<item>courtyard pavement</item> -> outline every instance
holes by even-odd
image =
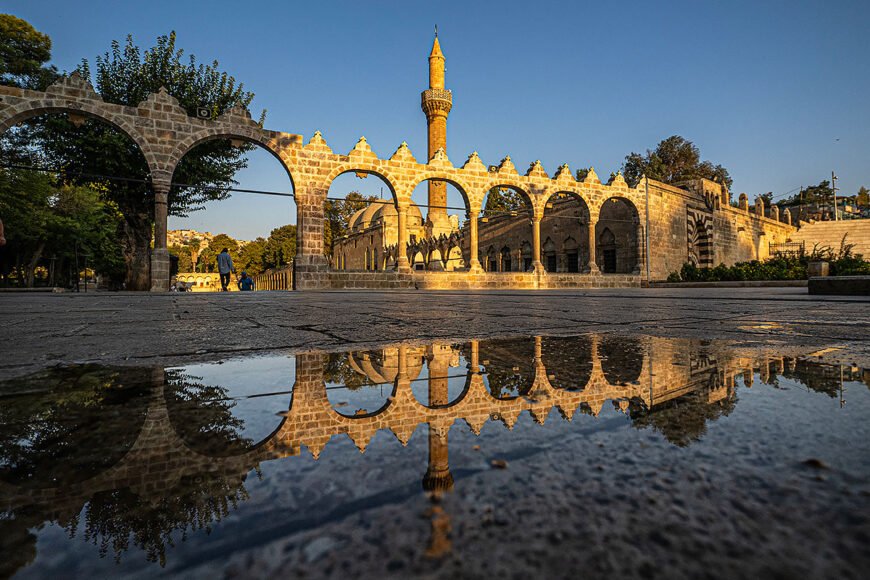
[[[54,365],[84,362],[139,365],[144,362],[168,365],[274,350],[299,351],[321,349],[363,348],[391,342],[481,338],[514,335],[570,335],[588,332],[610,332],[707,339],[727,339],[739,346],[799,350],[804,354],[824,350],[822,358],[870,368],[870,298],[809,296],[804,288],[652,289],[572,291],[372,292],[361,291],[157,294],[139,293],[97,293],[79,294],[5,293],[0,296],[0,341],[3,353],[0,369],[7,378]]]

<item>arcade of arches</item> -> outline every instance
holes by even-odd
[[[305,143],[301,135],[266,130],[253,121],[249,112],[239,106],[210,121],[190,117],[165,90],[158,91],[134,108],[105,103],[86,80],[73,73],[42,92],[0,86],[0,132],[36,115],[64,112],[103,120],[129,136],[140,148],[149,166],[154,197],[154,240],[151,255],[152,291],[169,289],[169,255],[167,247],[167,200],[174,169],[183,156],[195,146],[210,139],[235,139],[257,144],[272,153],[289,173],[295,194],[298,238],[293,280],[294,289],[355,288],[532,288],[638,286],[647,281],[663,279],[688,261],[719,264],[767,257],[770,244],[784,242],[793,230],[788,213],[766,208],[760,198],[751,209],[743,196],[738,207],[731,207],[729,191],[718,184],[701,179],[675,187],[644,178],[633,188],[618,173],[602,184],[593,169],[579,182],[565,163],[551,177],[537,160],[521,175],[508,155],[496,166],[486,166],[475,151],[457,168],[446,155],[446,124],[453,96],[444,83],[444,57],[436,38],[430,57],[430,88],[422,93],[422,105],[429,129],[429,149],[424,163],[418,161],[404,142],[387,160],[378,157],[363,137],[348,154],[334,153],[318,131]],[[324,254],[324,205],[332,180],[346,172],[377,175],[389,185],[393,202],[361,215],[351,228],[354,235],[363,231],[371,243],[358,265],[343,255],[329,257]],[[528,205],[527,211],[488,220],[479,217],[486,194],[494,188],[509,188],[521,192]],[[460,190],[466,203],[466,219],[461,229],[444,208],[446,183]],[[429,215],[421,231],[411,195],[418,184],[428,181]]]

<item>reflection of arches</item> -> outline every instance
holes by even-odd
[[[643,370],[645,351],[640,340],[624,336],[606,335],[601,338],[598,347],[598,356],[600,360],[603,373],[608,383],[612,385],[622,385],[631,383],[638,380]]]
[[[599,213],[599,218],[596,224],[596,261],[603,273],[629,273],[636,272],[639,265],[639,218],[637,210],[633,203],[626,198],[618,197],[611,197],[603,203]]]
[[[535,368],[533,363],[535,356],[535,339],[521,338],[517,339],[491,340],[480,345],[479,359],[484,368],[484,382],[493,397],[499,399],[509,400],[528,394],[534,382]]]
[[[241,402],[254,405],[271,403],[268,398],[239,397],[232,391],[232,387],[220,384],[206,384],[200,377],[185,373],[183,369],[165,369],[164,397],[169,420],[174,431],[186,447],[202,455],[213,457],[228,457],[242,455],[271,441],[286,419],[277,420],[269,432],[258,435],[255,440],[245,434],[246,423],[244,419],[237,415],[237,405]],[[270,417],[275,417],[275,409],[265,412]],[[258,421],[248,422],[257,428],[261,426]],[[241,407],[243,417],[246,407]]]
[[[38,389],[20,397],[8,397],[2,402],[3,436],[0,440],[0,479],[10,484],[36,488],[56,488],[82,482],[107,471],[120,462],[133,449],[146,421],[153,386],[147,379],[149,370],[140,368],[103,368],[90,365],[80,365],[41,372],[32,377],[20,380],[20,386],[38,385]]]
[[[578,337],[543,337],[541,351],[543,364],[546,369],[549,381],[553,388],[574,391],[581,391],[586,387],[592,375],[593,363],[592,341],[589,337],[582,336]]]

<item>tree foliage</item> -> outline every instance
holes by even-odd
[[[7,244],[5,248],[2,269],[6,284],[13,282],[20,286],[32,287],[36,280],[37,270],[41,272],[44,283],[71,285],[76,277],[76,270],[81,270],[86,256],[89,268],[111,280],[120,281],[123,277],[124,262],[117,234],[122,219],[114,205],[103,200],[101,192],[89,187],[58,185],[46,174],[19,170],[0,170],[0,214],[5,220]]]
[[[530,209],[530,207],[521,193],[511,188],[503,188],[495,187],[490,190],[487,195],[482,214],[485,217],[493,217],[506,214]]]
[[[44,90],[57,76],[57,69],[51,66],[45,66],[51,57],[51,40],[48,35],[39,32],[27,22],[10,14],[0,14],[0,84],[36,90]]]
[[[279,227],[272,230],[265,244],[264,265],[267,268],[276,268],[290,264],[296,255],[297,227],[292,224]]]
[[[643,176],[670,184],[675,184],[683,181],[704,178],[724,184],[730,189],[733,181],[726,168],[721,165],[715,165],[709,161],[702,161],[699,148],[681,136],[674,135],[660,142],[653,151],[647,150],[645,155],[633,152],[626,157],[622,168],[626,181],[633,186],[637,184]]]

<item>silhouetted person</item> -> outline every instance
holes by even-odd
[[[240,291],[254,291],[254,282],[252,278],[248,276],[244,270],[241,274],[241,277],[238,282],[238,287]]]
[[[234,266],[230,255],[227,248],[223,248],[221,252],[217,257],[217,263],[222,289],[224,292],[228,291],[228,286],[230,282],[230,274],[235,272]]]

